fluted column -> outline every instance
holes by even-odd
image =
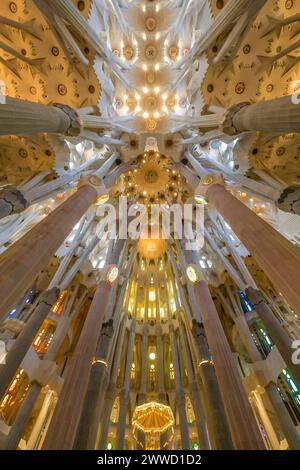
[[[213,449],[232,449],[233,445],[221,395],[216,375],[214,364],[213,364],[201,318],[201,311],[195,293],[195,289],[190,283],[186,275],[186,269],[189,262],[196,265],[199,263],[197,253],[193,251],[183,250],[178,242],[177,247],[187,283],[189,298],[194,316],[191,320],[191,332],[195,342],[196,350],[199,362],[198,366],[201,379],[203,386],[203,394],[205,413],[211,445]],[[188,304],[185,291],[181,288],[181,296],[185,309],[185,314],[188,315]],[[173,269],[177,269],[173,255],[171,250],[169,250],[169,255],[172,263]],[[199,323],[196,319],[200,319]]]
[[[2,397],[14,376],[17,369],[20,365],[24,357],[31,345],[33,340],[38,332],[41,326],[49,313],[52,306],[58,298],[59,292],[58,288],[54,288],[49,291],[46,291],[39,301],[30,318],[6,355],[5,364],[0,365],[0,398]]]
[[[207,196],[210,203],[218,210],[247,249],[256,259],[259,264],[274,285],[285,297],[288,302],[300,313],[300,292],[298,282],[298,278],[300,270],[300,255],[299,250],[292,245],[281,235],[268,224],[241,202],[227,191],[224,186],[215,182],[214,177],[210,177],[201,184],[207,185]]]
[[[300,107],[293,102],[292,96],[286,96],[274,99],[253,104],[243,103],[233,106],[228,112],[222,127],[222,130],[226,133],[233,135],[248,131],[262,131],[277,134],[296,133],[300,133]]]
[[[101,391],[107,370],[108,365],[107,362],[112,339],[116,326],[110,316],[112,312],[116,293],[114,286],[110,291],[110,297],[105,314],[106,313],[107,322],[103,324],[91,370],[88,386],[83,405],[73,448],[76,449],[94,449],[97,433],[99,406],[104,398],[103,393],[101,396]],[[107,264],[117,264],[122,265],[123,260],[120,257],[126,241],[118,238],[114,249],[108,257]],[[123,297],[124,292],[122,289],[121,298]]]
[[[278,416],[281,427],[284,434],[288,443],[290,450],[300,450],[300,436],[295,426],[287,409],[278,392],[277,385],[272,382],[266,387],[266,391],[274,409],[275,409]]]
[[[212,448],[218,450],[232,449],[233,446],[222,399],[216,377],[214,365],[211,359],[203,325],[195,320],[192,321],[192,334],[195,341],[195,344],[199,361],[199,369],[200,375],[203,385],[203,391],[205,406],[205,413],[207,420],[207,425]]]
[[[129,337],[127,352],[126,362],[124,376],[124,382],[120,397],[120,405],[118,425],[117,429],[116,446],[117,450],[123,450],[125,441],[126,423],[126,419],[128,408],[129,399],[130,383],[130,374],[133,355],[136,327],[136,317],[137,301],[136,306],[135,313],[132,320]]]
[[[4,319],[20,298],[32,285],[36,277],[59,247],[71,231],[76,223],[83,215],[89,207],[97,198],[97,191],[93,186],[85,185],[79,188],[68,200],[63,203],[49,215],[7,250],[0,258],[0,321]]]
[[[99,283],[86,319],[79,339],[64,381],[64,384],[47,434],[45,440],[43,448],[48,449],[72,449],[74,442],[86,393],[88,386],[90,374],[99,336],[104,318],[110,290],[112,287],[107,284],[106,279],[102,279]],[[114,254],[116,256],[120,254],[124,241],[119,239],[116,246]],[[111,258],[109,258],[107,264],[109,266]]]
[[[106,390],[105,398],[103,408],[103,414],[101,418],[101,428],[98,448],[102,450],[106,449],[107,439],[110,423],[110,418],[112,409],[116,395],[118,370],[120,365],[120,361],[123,350],[121,347],[116,347],[115,353],[111,372],[110,381]],[[118,340],[117,344],[123,344],[126,331],[125,324],[125,319],[121,325],[120,332],[119,330]]]
[[[188,382],[189,390],[194,412],[197,431],[201,450],[210,450],[210,445],[207,433],[205,419],[203,408],[202,398],[199,391],[197,383],[194,369],[192,364],[191,355],[187,338],[185,328],[181,320],[179,322],[180,338],[183,349],[184,357],[184,361],[187,368],[188,378]]]
[[[175,388],[176,396],[176,403],[178,411],[179,417],[179,423],[181,438],[181,445],[183,450],[189,450],[191,446],[190,441],[189,429],[186,412],[186,406],[185,395],[179,358],[178,351],[178,347],[176,337],[175,328],[174,328],[170,304],[169,292],[167,287],[166,297],[168,317],[170,344],[171,345],[172,359],[174,367]]]
[[[34,450],[37,443],[40,435],[43,429],[43,426],[50,410],[51,413],[51,408],[53,404],[53,401],[55,393],[49,389],[46,393],[40,410],[27,443],[27,450]]]
[[[179,415],[179,423],[181,438],[181,445],[183,450],[189,450],[191,447],[190,442],[189,429],[186,412],[186,405],[185,396],[180,366],[178,352],[176,337],[173,324],[169,324],[169,333],[172,353],[172,357],[174,368],[175,378],[176,400],[177,407]]]
[[[0,135],[27,135],[40,132],[55,133],[60,133],[66,135],[77,136],[80,132],[80,120],[76,112],[68,106],[59,104],[51,106],[18,99],[9,97],[5,97],[5,103],[0,105]]]
[[[264,385],[265,391],[268,396],[276,414],[279,423],[290,447],[291,450],[299,449],[300,443],[300,437],[292,420],[281,398],[276,385],[272,380],[269,384]],[[232,320],[234,320],[245,348],[251,360],[255,364],[263,360],[255,344],[244,315],[241,315]],[[271,435],[271,439],[274,443],[274,432],[271,425],[270,429],[270,421],[261,398],[257,396],[259,412],[263,420],[267,421],[268,427],[267,433]],[[224,297],[219,293],[224,307],[229,311],[230,309]],[[266,308],[270,311],[266,314],[272,316],[274,321],[278,323],[275,317],[267,304],[265,304]],[[260,292],[255,291],[255,299],[263,298]],[[254,302],[254,298],[253,298],[249,301]]]
[[[203,324],[210,349],[212,354],[217,378],[231,433],[235,448],[239,450],[264,449],[263,441],[259,431],[234,360],[220,320],[206,282],[200,279],[195,285],[195,292],[201,313]]]
[[[103,385],[108,366],[107,361],[108,352],[112,336],[114,332],[112,319],[108,322],[103,324],[95,357],[93,361],[89,382],[82,409],[81,416],[76,435],[76,437],[73,449],[94,450],[97,430],[95,424],[95,420],[99,406],[99,393]]]

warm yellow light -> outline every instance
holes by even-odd
[[[135,111],[136,112],[138,113],[141,112],[141,108],[138,104],[138,106],[136,106]]]
[[[151,370],[154,370],[155,369],[155,365],[153,364],[151,364],[150,367]]]
[[[101,205],[106,203],[109,199],[109,195],[104,195],[102,196],[101,196],[97,199],[96,204],[97,205]]]
[[[141,97],[140,96],[138,93],[135,93],[135,98],[136,100],[140,100]]]
[[[147,87],[143,87],[143,92],[144,94],[148,94],[149,90]]]
[[[158,119],[160,117],[160,113],[159,112],[155,112],[154,114],[154,118]]]
[[[160,65],[157,63],[155,66],[155,70],[158,71],[160,69]]]
[[[154,90],[155,94],[159,94],[160,90],[160,87],[155,87]]]
[[[149,355],[150,360],[155,360],[156,356],[157,355],[153,352],[152,351]]]
[[[148,66],[145,64],[143,64],[143,70],[146,71],[148,70]]]
[[[148,112],[144,112],[143,115],[144,118],[147,119],[149,118],[149,113]]]
[[[149,298],[150,302],[154,302],[156,298],[155,290],[150,290],[149,293]]]

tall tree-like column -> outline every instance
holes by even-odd
[[[0,105],[0,135],[28,135],[41,132],[54,133],[60,133],[66,135],[77,136],[80,132],[81,125],[79,117],[75,111],[68,106],[59,104],[51,106],[18,99],[9,97],[5,97],[5,103]]]
[[[260,291],[253,288],[248,288],[246,291],[248,298],[255,308],[256,311],[264,323],[270,336],[277,347],[285,362],[299,384],[300,384],[300,364],[297,364],[292,361],[292,356],[294,351],[292,347],[293,340],[280,324],[271,309],[262,293]]]
[[[85,398],[77,431],[76,438],[73,449],[94,449],[97,433],[99,406],[104,398],[104,392],[101,396],[101,392],[108,367],[108,358],[113,336],[118,326],[118,321],[115,325],[111,315],[115,300],[116,290],[112,289],[110,294],[113,298],[109,302],[107,310],[111,310],[111,312],[106,311],[106,322],[103,324],[94,360],[92,366],[87,392]],[[110,258],[108,264],[118,264],[122,250],[126,241],[119,239],[116,244],[115,248],[109,257]],[[125,287],[122,286],[117,303],[117,308],[119,308],[124,299],[125,291]],[[124,260],[122,256],[120,262],[120,268]]]
[[[195,290],[197,299],[201,313],[203,323],[209,346],[211,350],[219,386],[235,447],[239,450],[264,449],[264,445],[240,377],[219,317],[208,287],[205,281],[202,279],[195,284]]]
[[[298,278],[300,270],[300,255],[299,250],[292,245],[281,235],[245,205],[236,198],[219,183],[220,180],[216,177],[210,175],[202,179],[202,188],[206,188],[206,194],[210,203],[215,207],[224,218],[238,237],[244,244],[248,251],[254,256],[261,267],[274,285],[285,297],[288,302],[300,313],[300,292],[298,284]]]
[[[23,329],[6,355],[5,364],[0,365],[0,397],[2,397],[14,376],[17,369],[21,363],[26,353],[30,347],[43,322],[47,317],[52,306],[57,299],[59,290],[55,288],[49,291],[46,291],[39,301],[37,306],[28,322],[25,325]]]
[[[7,437],[5,444],[5,450],[16,450],[25,430],[32,413],[33,408],[35,404],[39,394],[41,390],[41,385],[37,382],[33,382],[30,386],[30,388],[22,405],[20,412],[19,412]]]
[[[91,185],[85,184],[78,189],[73,195],[13,245],[1,256],[0,263],[0,321],[4,319],[17,302],[32,285],[36,277],[69,234],[78,220],[82,217],[92,203],[96,201],[97,197],[97,190]]]
[[[182,377],[182,371],[181,371],[175,329],[173,323],[168,288],[166,296],[168,316],[169,330],[170,341],[172,354],[172,358],[174,367],[175,379],[176,403],[178,411],[179,417],[179,423],[181,438],[181,448],[184,450],[190,450],[190,442],[189,429],[187,417],[186,412],[186,404],[185,395]]]
[[[111,287],[104,276],[99,283],[81,333],[74,353],[65,378],[63,387],[47,434],[45,440],[43,448],[48,449],[72,449],[73,447],[84,399],[87,389],[94,356],[95,354],[98,340],[101,330]],[[122,246],[120,242],[118,249]]]
[[[183,350],[184,356],[184,361],[187,368],[189,389],[191,399],[195,416],[196,425],[198,436],[199,442],[199,446],[201,450],[209,450],[210,448],[209,440],[207,434],[206,426],[202,402],[200,392],[198,387],[194,370],[192,363],[191,355],[185,328],[182,321],[180,319],[179,324],[180,334],[180,338]]]
[[[198,308],[198,313],[197,317],[193,318],[191,322],[191,332],[195,342],[196,350],[199,362],[198,366],[203,387],[203,394],[205,414],[207,422],[208,431],[211,444],[214,449],[232,449],[233,445],[221,395],[220,392],[214,365],[211,359],[211,356],[202,322],[198,322],[197,319],[201,319],[201,310],[197,301],[194,288],[191,285],[188,291],[192,293],[191,299],[194,299],[193,304],[193,310],[195,315]],[[180,244],[176,244],[184,269],[187,265],[187,260],[196,263],[195,252],[185,250],[183,254]],[[183,303],[186,307],[184,312],[187,314],[188,303],[184,289],[181,289],[181,296]],[[170,249],[169,253],[173,269],[176,270],[175,260]],[[183,274],[189,283],[185,272]]]
[[[263,101],[255,104],[243,103],[237,105],[230,108],[226,115],[225,120],[222,126],[222,130],[226,133],[232,135],[238,134],[247,131],[259,131],[282,134],[289,133],[300,133],[300,107],[294,101],[292,95],[283,97],[268,101]]]
[[[110,418],[114,402],[116,396],[118,372],[122,353],[122,348],[117,347],[115,351],[109,384],[106,390],[105,398],[103,408],[103,414],[101,418],[101,428],[98,448],[102,450],[106,449],[108,432],[109,432]],[[118,337],[118,341],[117,344],[123,344],[126,331],[125,324],[125,318],[121,325]]]
[[[138,303],[136,300],[136,305],[130,329],[128,344],[126,362],[124,376],[124,381],[122,391],[121,390],[120,403],[119,418],[118,422],[117,433],[116,446],[117,450],[123,450],[125,441],[126,423],[126,419],[128,408],[129,399],[130,383],[130,374],[131,368],[134,349],[134,345],[136,329],[137,317],[136,319],[137,311],[137,307]]]

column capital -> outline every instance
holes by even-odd
[[[242,109],[251,104],[250,102],[243,102],[238,104],[234,105],[228,109],[224,116],[223,121],[221,125],[221,129],[225,134],[232,135],[236,135],[240,133],[240,131],[234,126],[234,122],[233,121],[236,114]]]
[[[278,208],[285,212],[291,213],[295,214],[300,215],[300,186],[293,185],[288,187],[284,189],[279,198],[275,203]]]
[[[58,103],[54,103],[53,106],[60,109],[61,110],[67,115],[70,121],[70,125],[68,129],[64,133],[65,135],[74,137],[79,135],[83,127],[83,125],[79,116],[77,112],[72,108],[67,105]]]
[[[60,289],[58,287],[54,287],[51,289],[47,290],[44,292],[39,300],[37,305],[44,303],[46,304],[51,308],[53,304],[57,301],[58,298],[60,293]]]
[[[0,190],[0,219],[9,216],[9,215],[23,212],[29,205],[29,201],[27,200],[24,193],[20,190],[13,186],[7,186]]]
[[[252,287],[248,287],[245,292],[247,297],[251,303],[254,307],[259,304],[262,303],[267,303],[267,301],[261,291]]]

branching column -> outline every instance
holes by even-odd
[[[107,321],[103,324],[94,360],[92,366],[88,387],[83,406],[75,440],[74,449],[94,449],[97,433],[97,428],[99,408],[99,402],[102,402],[104,395],[101,396],[101,391],[107,370],[108,365],[107,363],[109,350],[115,329],[118,325],[114,325],[112,318],[108,314],[112,312],[106,312]],[[115,248],[111,254],[108,264],[117,264],[126,240],[118,240]],[[113,287],[110,294],[113,298],[108,302],[112,305],[115,300],[116,291]],[[125,293],[125,289],[121,289],[120,297],[122,302]],[[108,311],[111,305],[108,305]],[[120,265],[123,263],[121,259]],[[113,311],[113,305],[111,309]]]
[[[215,183],[213,176],[202,183],[208,185],[207,194],[209,202],[218,210],[247,249],[256,259],[259,264],[276,288],[283,294],[288,302],[300,313],[300,292],[298,283],[298,279],[300,270],[300,252],[275,230],[246,206],[227,191],[223,185]]]
[[[117,431],[116,446],[117,450],[123,450],[125,441],[126,423],[126,419],[128,408],[129,401],[130,383],[130,375],[133,356],[136,328],[136,324],[137,320],[136,316],[137,312],[137,301],[136,306],[130,329],[129,339],[128,344],[126,362],[125,370],[124,375],[124,381],[123,386],[120,397],[120,405],[118,426]]]
[[[69,135],[79,135],[81,125],[79,117],[73,109],[65,105],[58,104],[53,106],[45,105],[9,97],[5,97],[5,103],[0,105],[0,135],[27,135],[40,132],[55,133],[59,133]]]
[[[114,402],[116,396],[118,371],[120,366],[120,361],[123,350],[121,347],[117,347],[115,351],[109,384],[106,390],[105,398],[103,408],[103,413],[101,419],[101,428],[98,448],[102,450],[106,449],[108,432],[109,432],[110,418]],[[126,324],[125,317],[121,324],[119,334],[117,340],[117,344],[123,344],[126,331],[125,324]]]
[[[260,131],[283,134],[290,133],[300,133],[300,106],[294,102],[292,95],[283,97],[268,101],[264,101],[254,104],[242,103],[232,107],[228,112],[222,127],[223,131],[228,134],[233,135],[248,131]]]
[[[209,440],[207,434],[203,409],[203,406],[199,389],[197,383],[194,369],[193,368],[190,350],[189,347],[188,340],[183,322],[180,319],[179,324],[180,334],[180,338],[183,350],[184,356],[184,361],[187,368],[188,376],[188,380],[189,390],[194,412],[198,436],[201,450],[209,450],[210,448]]]
[[[78,342],[65,378],[63,387],[47,434],[45,440],[43,448],[48,449],[72,449],[74,442],[82,408],[87,390],[90,374],[99,336],[100,334],[111,287],[106,281],[106,279],[102,279],[99,283],[81,333]],[[118,250],[122,247],[121,242],[118,246]]]
[[[235,363],[226,337],[208,287],[204,280],[200,280],[195,285],[196,298],[197,298],[208,343],[212,353],[217,377],[234,444],[236,449],[241,450],[252,450],[264,449],[263,441],[258,428]]]
[[[6,356],[5,364],[0,365],[0,398],[2,397],[14,376],[17,369],[21,363],[26,353],[30,347],[43,322],[47,317],[52,306],[57,299],[59,291],[55,288],[50,291],[47,291],[42,297],[28,322],[25,325],[23,329],[8,352]]]
[[[62,204],[18,241],[14,244],[1,256],[0,263],[0,321],[4,319],[22,296],[32,285],[36,277],[69,234],[77,222],[97,198],[97,190],[91,185],[86,184],[82,186],[66,201]]]
[[[299,384],[300,384],[300,364],[297,364],[292,361],[293,350],[292,345],[293,340],[283,328],[275,316],[262,293],[255,289],[247,288],[246,293],[250,301],[254,306],[257,313],[264,323],[270,336],[277,347],[285,362]]]

